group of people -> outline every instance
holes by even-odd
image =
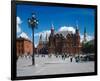
[[[76,61],[74,62],[78,62],[82,61],[82,57],[78,55],[76,56],[63,54],[35,54],[33,55],[37,57],[41,57],[46,58],[44,57],[48,56],[48,58],[56,57],[57,58],[61,58],[62,60],[69,59],[70,61],[71,62]],[[23,58],[23,57],[27,59],[28,57],[29,59],[33,56],[31,55],[23,55],[25,56],[21,56],[17,57],[18,60],[19,57]]]
[[[70,59],[70,62],[74,62],[73,61],[77,62],[81,61],[81,57],[79,56],[75,56],[63,54],[61,55],[60,53],[59,55],[55,54],[48,54],[47,56],[50,58],[52,58],[54,56],[57,58],[61,58],[62,60],[69,59]],[[38,54],[37,57],[42,56],[40,57],[45,57],[46,55],[44,54]]]

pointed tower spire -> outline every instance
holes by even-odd
[[[80,28],[79,27],[78,25],[78,21],[76,21],[76,29]]]
[[[46,36],[45,40],[48,41],[48,37],[46,32]]]
[[[76,21],[76,34],[79,34],[79,30],[78,21]]]
[[[42,33],[40,36],[40,40],[42,40]]]
[[[54,26],[52,22],[51,27],[51,34],[54,35]]]
[[[86,32],[86,26],[84,29],[84,35]]]
[[[54,31],[54,26],[52,22],[51,26],[51,30],[52,28]]]
[[[39,43],[42,43],[42,34],[40,34],[39,41]]]
[[[88,41],[87,40],[87,38],[86,27],[84,29],[84,42]]]

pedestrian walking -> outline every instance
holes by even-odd
[[[62,60],[64,60],[64,55],[62,55]]]
[[[71,56],[70,61],[71,63],[73,59],[73,58]]]

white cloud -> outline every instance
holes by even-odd
[[[39,46],[38,45],[38,43],[35,43],[35,47]]]
[[[48,34],[48,35],[52,32],[49,30],[44,30],[46,31],[42,31],[34,34],[34,36],[40,36],[42,34]]]
[[[24,38],[29,39],[28,35],[24,32],[23,32],[17,37],[21,37]]]
[[[21,26],[20,26],[22,23],[22,21],[20,17],[18,16],[15,18],[17,19],[16,23],[17,27],[17,35],[18,33],[17,37],[19,38],[20,37],[25,38],[30,40],[30,39],[26,33],[22,31]]]
[[[37,33],[34,34],[35,37],[40,35],[41,32]],[[31,36],[32,36],[32,35],[31,34]]]
[[[51,32],[50,30],[44,30],[46,31],[39,32],[34,34],[35,38],[36,36],[40,36],[42,34],[43,41],[45,38],[47,33],[48,38]]]
[[[22,21],[18,15],[17,17],[17,22],[16,20],[17,28],[17,33],[20,33],[21,31],[21,27],[20,26],[22,22]]]
[[[84,39],[84,35],[80,35],[80,41],[82,42]]]
[[[88,42],[89,41],[94,39],[94,36],[89,35],[88,34],[86,38]],[[80,37],[81,41],[80,39],[81,43],[84,39],[84,35],[81,34]]]
[[[62,28],[61,26],[57,33],[62,33],[64,35],[62,36],[66,36],[69,32],[75,33],[75,28],[73,27],[62,26]],[[89,41],[95,38],[93,37],[95,36],[90,35],[87,35],[87,41]],[[82,42],[84,39],[84,35],[80,34],[80,41]]]
[[[74,33],[75,33],[75,28],[74,27],[70,27],[69,25],[69,27],[65,26],[61,26],[63,27],[59,27],[61,28],[57,31],[61,32],[64,31],[68,31]]]
[[[87,37],[87,41],[89,41],[95,38],[93,37],[95,36],[92,36],[88,35]]]
[[[39,42],[39,36],[42,34],[42,40],[45,41],[45,38],[47,34],[47,39],[49,36],[51,32],[50,30],[45,30],[45,31],[42,31],[34,34],[34,37],[38,37],[38,40],[36,39],[34,43],[36,48]],[[47,40],[48,40],[48,39]]]
[[[67,34],[73,32],[71,33],[75,33],[75,28],[73,27],[62,26],[64,27],[59,27],[61,28],[57,31],[55,31],[55,35],[57,33],[61,33],[65,38]],[[51,32],[50,30],[44,30],[46,31],[42,31],[34,34],[35,37],[38,37],[38,40],[39,38],[39,36],[42,34],[42,40],[44,41],[47,33],[48,38]],[[87,41],[89,41],[95,38],[91,35],[87,35]],[[80,41],[82,42],[84,38],[84,35],[80,33]],[[39,42],[39,40],[38,41],[35,41],[35,46],[36,48]]]
[[[63,26],[61,27],[60,27],[56,33],[61,34],[62,34],[65,38],[68,33],[73,33],[74,35],[75,31],[75,28],[70,26]]]
[[[59,27],[61,28],[57,31],[54,32],[57,33],[62,33],[64,37],[65,36],[66,36],[68,32],[76,33],[75,32],[75,28],[73,27],[61,26],[63,27]],[[42,31],[34,34],[35,38],[36,36],[40,36],[42,33],[42,37],[44,41],[47,33],[48,38],[51,32],[50,30],[44,30],[46,31]]]

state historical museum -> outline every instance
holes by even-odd
[[[55,33],[55,31],[54,27],[51,27],[51,32],[49,37],[47,39],[47,34],[45,40],[46,41],[42,41],[42,35],[40,35],[39,43],[37,47],[37,53],[40,54],[44,54],[45,52],[49,54],[70,54],[68,55],[72,54],[71,55],[75,54],[79,54],[81,51],[81,46],[82,48],[80,41],[80,36],[78,27],[76,27],[75,33],[73,33],[70,31],[66,31],[67,33],[64,37],[63,34],[59,33]]]

